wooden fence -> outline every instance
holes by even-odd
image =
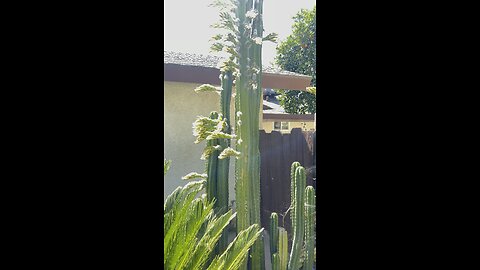
[[[315,130],[306,132],[298,128],[294,128],[289,135],[275,131],[266,134],[264,130],[260,131],[261,176],[261,218],[262,226],[269,230],[269,220],[272,212],[276,212],[279,216],[279,226],[285,227],[291,237],[292,233],[290,215],[285,214],[290,205],[291,199],[291,185],[290,172],[291,164],[295,161],[300,162],[307,172],[307,185],[315,186],[313,180],[316,176],[316,170],[314,161],[316,138]]]

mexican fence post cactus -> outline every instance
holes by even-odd
[[[295,175],[296,169],[302,165],[298,162],[293,162],[291,166],[291,207],[289,208],[292,224],[295,224],[295,217],[296,219],[295,213],[295,209],[294,205],[295,197],[296,186]]]
[[[217,206],[217,210],[218,214],[223,214],[228,211],[229,195],[229,165],[230,159],[228,156],[218,160],[217,183],[217,191],[216,198],[218,203]],[[221,112],[226,123],[225,129],[223,131],[224,133],[231,134],[230,119],[230,105],[232,92],[233,80],[231,71],[228,71],[221,74],[221,82],[222,86],[221,97]],[[228,233],[226,229],[218,242],[219,253],[223,252],[227,248],[228,242]],[[230,145],[230,140],[226,139],[219,139],[219,144],[222,149],[227,149]]]
[[[313,269],[314,249],[315,237],[314,233],[315,229],[315,192],[312,186],[305,187],[306,181],[305,169],[298,162],[294,162],[291,167],[292,175],[291,182],[292,192],[292,204],[289,210],[292,217],[293,237],[292,248],[288,254],[288,236],[287,231],[283,228],[278,226],[278,215],[272,212],[270,223],[270,243],[272,258],[272,265],[277,268],[272,269],[286,270]],[[302,254],[303,243],[305,243],[305,252]],[[305,257],[302,269],[301,257]]]
[[[272,270],[280,270],[279,259],[279,255],[280,254],[276,253],[272,255]]]
[[[307,186],[305,190],[305,254],[305,258],[304,269],[312,270],[313,266],[313,260],[315,256],[314,253],[314,242],[315,236],[314,234],[315,230],[314,225],[315,227],[315,192],[313,186]]]
[[[222,28],[227,31],[212,38],[216,41],[211,47],[213,51],[223,51],[230,55],[229,59],[221,64],[221,72],[232,71],[235,87],[235,132],[237,136],[235,148],[239,156],[236,160],[235,172],[236,182],[237,231],[240,231],[254,224],[261,224],[260,217],[260,182],[259,121],[262,93],[261,79],[262,71],[262,41],[275,41],[276,35],[272,33],[263,38],[263,0],[226,0],[224,1],[215,1],[214,5],[221,8],[219,23],[213,26],[217,28]],[[259,238],[252,247],[248,264],[251,269],[265,269],[263,239]],[[244,263],[240,269],[246,269],[248,263]]]
[[[302,166],[298,166],[295,171],[295,176],[292,185],[294,185],[295,195],[294,199],[292,202],[294,209],[294,221],[292,222],[293,232],[293,238],[292,247],[289,260],[288,267],[289,270],[297,270],[301,267],[300,262],[300,256],[303,245],[304,235],[304,203],[305,205],[304,196],[304,192],[306,183],[306,179],[305,170]]]
[[[262,18],[262,0],[238,0],[236,10],[238,22],[238,31],[239,35],[238,46],[238,71],[236,79],[236,132],[239,138],[236,145],[238,152],[243,153],[236,161],[236,195],[238,211],[237,222],[237,230],[242,230],[252,224],[261,224],[260,217],[260,164],[259,141],[259,119],[262,93],[261,82],[262,63],[261,54],[263,29]],[[251,269],[265,269],[263,239],[259,238],[256,243],[252,246],[251,257],[249,264]]]
[[[278,247],[279,261],[279,269],[282,270],[287,270],[288,258],[288,235],[287,231],[283,228],[279,226],[279,243]]]
[[[279,240],[278,237],[278,214],[274,212],[271,214],[270,225],[270,229],[269,233],[270,239],[270,250],[272,263],[273,265],[273,255],[277,253],[278,251]]]

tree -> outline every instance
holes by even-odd
[[[281,68],[285,70],[302,74],[312,76],[311,86],[316,86],[316,6],[311,10],[302,9],[294,18],[294,23],[292,27],[292,34],[277,47],[277,53],[276,62]],[[284,108],[287,113],[299,114],[316,113],[316,99],[315,95],[305,91],[285,90],[280,90],[280,103]]]

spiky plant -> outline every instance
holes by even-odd
[[[237,212],[237,230],[242,230],[253,224],[260,224],[260,165],[259,142],[259,120],[262,95],[261,79],[262,69],[262,41],[267,40],[275,40],[276,35],[272,34],[263,38],[263,0],[238,0],[234,1],[216,1],[216,5],[221,7],[220,22],[214,26],[223,29],[227,32],[214,37],[215,42],[211,48],[217,51],[224,51],[230,55],[229,59],[223,63],[222,68],[234,69],[232,74],[235,78],[235,130],[238,137],[236,149],[241,155],[236,161],[236,190]],[[251,269],[264,269],[263,241],[261,238],[252,246],[251,259],[249,263]],[[245,264],[242,269],[247,269]]]
[[[279,269],[281,270],[285,270],[287,269],[288,261],[288,235],[287,231],[283,228],[279,226],[279,243],[278,247],[279,261]]]
[[[304,269],[312,269],[314,261],[315,256],[314,252],[315,226],[315,189],[311,186],[307,186],[305,190],[305,256]]]
[[[271,214],[270,221],[270,229],[269,233],[270,239],[270,249],[272,264],[273,262],[273,255],[277,253],[278,251],[278,241],[279,243],[278,236],[278,214],[274,212]]]
[[[298,166],[295,170],[295,176],[292,182],[292,187],[295,193],[292,203],[294,216],[292,223],[293,231],[293,238],[292,247],[289,260],[288,267],[289,270],[296,270],[301,267],[300,260],[304,237],[304,203],[305,205],[304,196],[304,192],[306,183],[306,179],[305,170],[302,166]]]
[[[273,261],[273,255],[278,255],[278,270],[297,270],[301,268],[303,263],[303,269],[312,269],[315,255],[315,234],[315,192],[312,186],[305,187],[306,181],[305,169],[301,166],[299,162],[294,162],[291,167],[291,187],[292,203],[289,210],[292,217],[293,237],[292,247],[288,256],[288,236],[285,229],[277,226],[278,222],[274,222],[278,214],[272,212],[271,219],[271,223],[270,234],[278,231],[278,245],[274,246],[277,240],[271,241],[272,251],[272,263]]]
[[[206,165],[207,179],[207,198],[211,201],[215,198],[214,212],[219,215],[226,213],[228,209],[229,197],[229,165],[230,157],[239,154],[230,147],[230,138],[224,136],[210,140],[206,135],[207,146],[202,158],[207,159]],[[210,119],[219,121],[215,128],[217,131],[223,134],[231,135],[230,118],[230,108],[233,80],[232,71],[228,70],[223,70],[220,76],[221,82],[221,87],[219,88],[209,85],[202,85],[194,90],[197,92],[203,92],[214,91],[220,93],[220,107],[221,113],[211,112]],[[220,237],[217,253],[223,252],[227,246],[228,242],[228,236],[226,232]],[[210,131],[213,131],[213,126],[210,126]],[[197,132],[197,138],[198,136],[201,132]]]
[[[174,269],[178,270],[189,269],[210,269],[214,270],[227,269],[239,269],[240,264],[246,259],[249,249],[262,232],[258,225],[253,225],[241,232],[221,255],[215,257],[210,265],[206,265],[223,231],[235,216],[232,211],[228,211],[224,214],[220,216],[215,215],[213,209],[214,202],[208,201],[205,195],[198,197],[199,193],[205,188],[206,180],[200,181],[193,181],[182,187],[177,188],[173,193],[168,196],[164,204],[164,269]]]
[[[270,34],[263,38],[263,0],[229,0],[223,1],[217,0],[212,4],[220,8],[220,22],[212,26],[226,31],[222,34],[213,37],[212,51],[225,51],[229,56],[220,66],[222,87],[218,88],[210,85],[204,85],[196,89],[197,92],[214,91],[221,93],[221,110],[225,120],[229,120],[230,97],[234,83],[236,92],[235,103],[235,132],[240,135],[235,146],[236,150],[229,147],[230,142],[225,138],[207,143],[206,156],[210,157],[208,164],[208,181],[215,182],[215,187],[209,187],[209,197],[218,197],[218,210],[228,203],[228,159],[222,160],[230,155],[236,156],[236,191],[238,216],[237,221],[237,233],[255,224],[260,224],[260,169],[259,138],[259,120],[262,91],[261,82],[262,63],[261,58],[262,42],[266,40],[275,42],[276,34]],[[264,269],[263,241],[260,237],[252,248],[250,264],[251,269]],[[226,129],[221,131],[226,134],[230,133],[230,124],[225,122]],[[243,263],[242,269],[246,269],[247,264]],[[216,151],[224,151],[217,155]],[[225,244],[223,239],[220,246]],[[214,178],[213,173],[217,173]],[[210,181],[211,176],[214,180]]]

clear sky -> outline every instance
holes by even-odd
[[[195,53],[202,54],[209,54],[211,44],[209,41],[211,37],[218,33],[218,29],[210,28],[210,25],[218,21],[218,9],[207,6],[213,1],[209,0],[164,0],[164,49],[174,51]],[[280,41],[284,40],[287,36],[291,34],[291,27],[293,23],[292,17],[303,8],[306,9],[312,9],[315,4],[315,0],[264,0],[264,24],[265,34],[273,32],[277,33]],[[263,45],[263,62],[265,66],[274,61],[276,44],[266,41]]]

